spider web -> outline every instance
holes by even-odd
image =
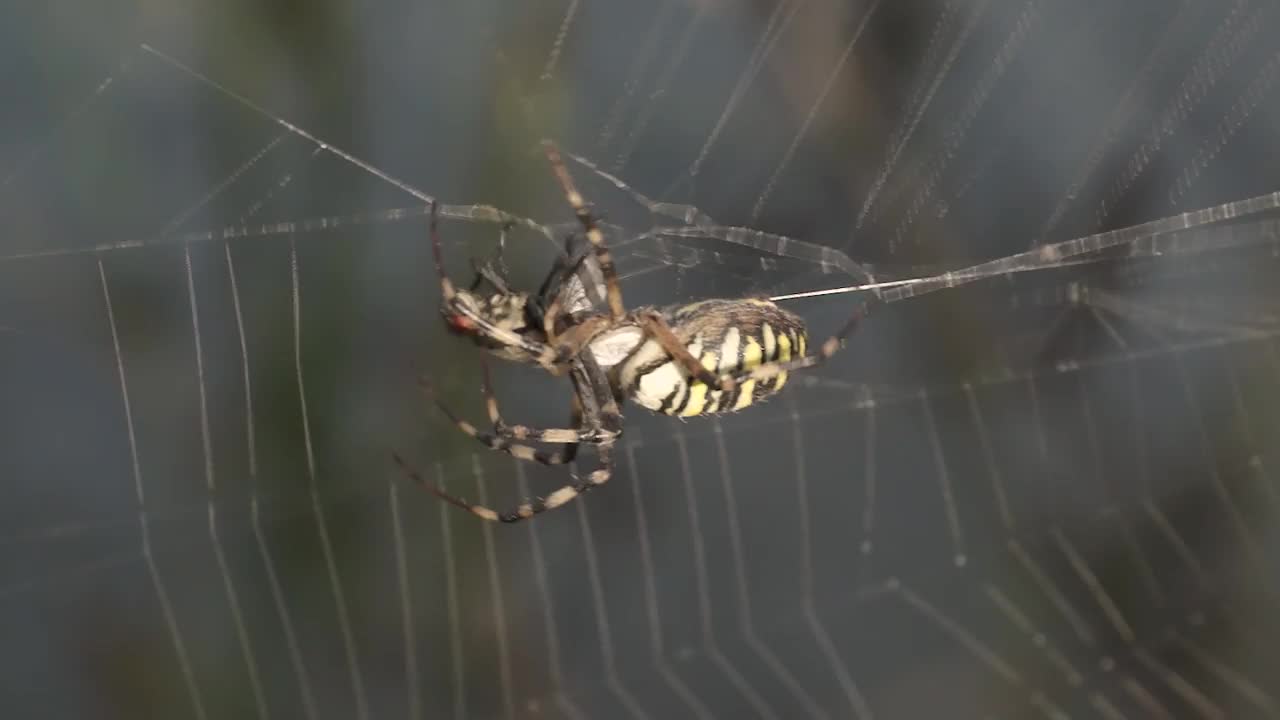
[[[1276,717],[1280,712],[1276,665],[1277,355],[1280,175],[1273,169],[1280,47],[1267,31],[1280,9],[1260,2],[1084,3],[1055,0],[844,4],[795,0],[756,3],[571,1],[556,9],[476,3],[453,9],[391,2],[278,17],[174,6],[162,15],[24,19],[9,25],[14,108],[0,144],[0,322],[6,368],[1,613],[6,625],[4,704],[24,715],[91,717],[818,717]],[[452,408],[479,420],[475,353],[441,331],[425,233],[426,201],[442,202],[447,256],[456,277],[510,225],[506,259],[521,284],[535,286],[573,223],[535,142],[550,134],[572,153],[576,182],[606,220],[630,305],[757,293],[787,297],[819,341],[870,293],[886,301],[825,369],[794,375],[782,398],[735,416],[679,422],[630,409],[614,479],[597,494],[521,527],[485,526],[416,492],[388,460],[398,450],[453,492],[500,507],[564,484],[564,470],[524,466],[471,444],[413,391],[415,372],[431,373]],[[504,415],[529,424],[562,425],[569,409],[564,384],[525,368],[495,368]],[[42,71],[52,46],[68,50],[61,74]]]

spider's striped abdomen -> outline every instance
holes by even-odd
[[[783,362],[805,355],[807,340],[806,330],[801,318],[764,299],[716,299],[663,309],[662,314],[676,336],[702,365],[718,375],[750,369],[771,361]],[[681,365],[668,355],[656,339],[647,337],[616,369],[618,389],[637,404],[659,413],[684,417],[737,411],[776,393],[788,380],[785,372],[764,380],[747,379],[727,392],[692,379]]]

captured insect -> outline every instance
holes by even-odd
[[[554,143],[543,141],[548,160],[583,230],[584,241],[572,238],[536,294],[513,290],[500,256],[476,268],[476,276],[467,290],[456,288],[444,269],[437,215],[433,206],[429,233],[443,301],[441,312],[449,329],[504,360],[540,366],[556,376],[568,374],[573,388],[573,429],[538,429],[504,423],[491,387],[487,363],[482,360],[486,405],[493,429],[482,432],[437,401],[443,412],[464,432],[489,447],[522,459],[551,465],[571,462],[581,442],[597,447],[598,468],[546,496],[505,512],[469,503],[426,482],[397,456],[397,461],[413,479],[440,498],[489,521],[516,522],[557,507],[608,481],[613,473],[612,446],[621,432],[620,407],[627,399],[654,412],[681,417],[736,412],[771,397],[784,386],[789,372],[819,366],[839,351],[867,313],[867,303],[861,302],[841,329],[808,355],[808,335],[803,319],[766,298],[708,299],[663,307],[625,308],[612,256],[596,220],[579,193]],[[547,454],[519,441],[559,444],[561,449]]]

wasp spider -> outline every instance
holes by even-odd
[[[506,513],[469,503],[429,484],[397,458],[412,478],[442,499],[489,521],[516,522],[561,505],[611,479],[612,447],[621,430],[620,405],[627,399],[656,413],[684,417],[734,412],[771,397],[784,386],[789,372],[820,365],[839,351],[866,313],[866,304],[861,302],[845,325],[810,354],[804,320],[764,298],[710,299],[681,305],[625,309],[613,261],[599,226],[575,186],[554,144],[544,144],[552,168],[584,232],[585,242],[570,243],[536,295],[511,289],[500,257],[479,267],[470,289],[457,289],[445,272],[435,209],[431,216],[430,237],[443,300],[441,311],[448,327],[501,359],[540,366],[555,375],[568,374],[574,391],[572,429],[537,429],[504,423],[483,360],[484,394],[492,429],[483,432],[442,405],[442,409],[461,430],[489,447],[522,459],[551,465],[571,462],[581,442],[596,446],[599,465],[583,478]],[[518,441],[559,444],[561,449],[547,454]],[[493,290],[488,296],[478,291],[486,283]]]

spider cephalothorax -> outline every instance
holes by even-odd
[[[535,296],[510,289],[501,260],[479,266],[471,290],[457,290],[444,272],[436,214],[432,211],[431,238],[443,299],[442,311],[450,328],[503,359],[540,366],[557,375],[568,374],[573,385],[574,429],[538,429],[504,424],[483,363],[485,398],[493,430],[484,432],[441,407],[462,431],[517,458],[551,464],[570,462],[582,442],[596,446],[599,464],[587,476],[507,513],[469,503],[423,482],[434,494],[487,520],[514,522],[558,506],[608,481],[612,473],[612,447],[621,431],[620,405],[628,399],[657,413],[686,417],[739,411],[778,392],[790,372],[820,365],[836,353],[861,320],[867,307],[861,303],[841,330],[820,345],[816,354],[807,355],[808,335],[802,319],[765,298],[711,299],[660,308],[625,309],[613,262],[600,228],[576,189],[556,147],[548,142],[545,147],[552,167],[584,231],[585,242],[570,242]],[[561,444],[561,449],[548,455],[516,440]],[[486,281],[495,292],[483,297],[474,292]]]

